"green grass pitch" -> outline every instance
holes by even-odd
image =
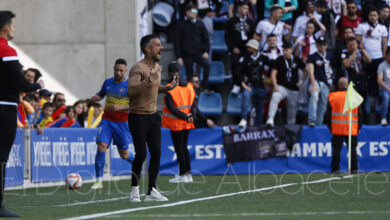
[[[84,216],[99,213],[107,213],[119,210],[132,210],[129,213],[110,214],[97,219],[300,219],[351,219],[355,220],[364,219],[390,219],[390,173],[364,173],[347,178],[341,174],[337,175],[316,173],[318,174],[283,174],[273,175],[269,174],[249,175],[209,176],[194,176],[194,183],[176,184],[167,183],[172,176],[159,176],[159,190],[168,197],[169,202],[135,203],[129,203],[130,180],[121,180],[104,182],[104,188],[99,190],[90,190],[91,184],[84,184],[80,190],[69,190],[64,186],[60,186],[19,190],[10,190],[5,192],[5,206],[11,210],[21,214],[23,219],[59,219]],[[144,193],[147,185],[147,179],[141,180],[140,193]],[[170,203],[171,207],[154,207]],[[178,204],[179,201],[190,201],[186,204]],[[131,209],[142,208],[146,209],[136,211]],[[236,194],[243,191],[248,193]]]

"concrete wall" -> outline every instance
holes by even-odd
[[[57,80],[63,84],[66,88],[78,98],[89,98],[99,90],[104,80],[113,75],[112,68],[115,60],[120,57],[126,59],[130,66],[138,60],[140,52],[139,45],[139,25],[140,14],[146,3],[142,0],[1,0],[0,5],[1,10],[12,10],[16,15],[16,34],[13,42]],[[56,88],[51,88],[47,85],[49,89],[56,91]]]

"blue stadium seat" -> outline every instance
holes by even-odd
[[[222,113],[223,104],[222,103],[222,98],[220,94],[218,93],[205,93],[201,92],[199,97],[198,106],[200,112],[207,116],[220,116]]]
[[[225,16],[219,17],[213,17],[212,19],[214,23],[223,23],[227,21],[228,21],[228,17],[227,16],[229,8],[229,5],[227,1],[222,1],[222,5],[223,4],[221,9],[220,10],[218,14],[223,15]]]
[[[226,111],[228,115],[239,116],[241,115],[242,110],[241,105],[242,107],[242,97],[241,93],[237,94],[230,93],[228,97],[227,106],[227,107]],[[252,107],[251,108],[251,104],[248,109],[249,113],[250,112]]]
[[[225,31],[218,30],[214,31],[211,47],[212,51],[213,52],[218,52],[223,53],[228,51],[228,48],[225,42],[225,38],[224,37]]]
[[[223,83],[225,78],[224,75],[225,74],[224,67],[223,63],[220,61],[212,61],[210,64],[210,72],[208,82],[210,84],[221,84]],[[203,67],[201,70],[200,76],[200,80],[203,80]]]
[[[186,78],[186,70],[184,66],[179,66],[180,74],[180,78]]]

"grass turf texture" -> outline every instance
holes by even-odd
[[[194,176],[194,183],[180,184],[170,184],[167,180],[173,176],[159,176],[159,188],[168,198],[169,202],[130,203],[128,197],[130,190],[130,180],[103,182],[105,188],[97,190],[90,190],[91,184],[84,184],[81,189],[73,191],[62,186],[5,191],[5,204],[10,210],[21,214],[23,219],[58,219],[133,208],[159,205],[200,198],[268,187],[290,183],[298,184],[277,189],[271,189],[259,192],[254,192],[192,203],[178,206],[146,210],[107,216],[99,219],[113,218],[118,219],[190,219],[311,219],[387,219],[390,214],[390,173],[364,173],[348,178],[344,178],[312,184],[302,184],[302,182],[309,182],[334,177],[341,177],[345,175],[319,174],[249,175],[209,176]],[[120,198],[116,200],[71,206],[60,206],[80,202],[91,202],[106,199]],[[139,193],[144,193],[147,185],[147,179],[142,179]],[[359,211],[354,213],[345,213],[345,211]]]

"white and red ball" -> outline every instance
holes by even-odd
[[[70,189],[79,189],[82,185],[82,179],[80,175],[76,173],[70,173],[72,174],[68,174],[65,181],[66,182],[66,186]]]

